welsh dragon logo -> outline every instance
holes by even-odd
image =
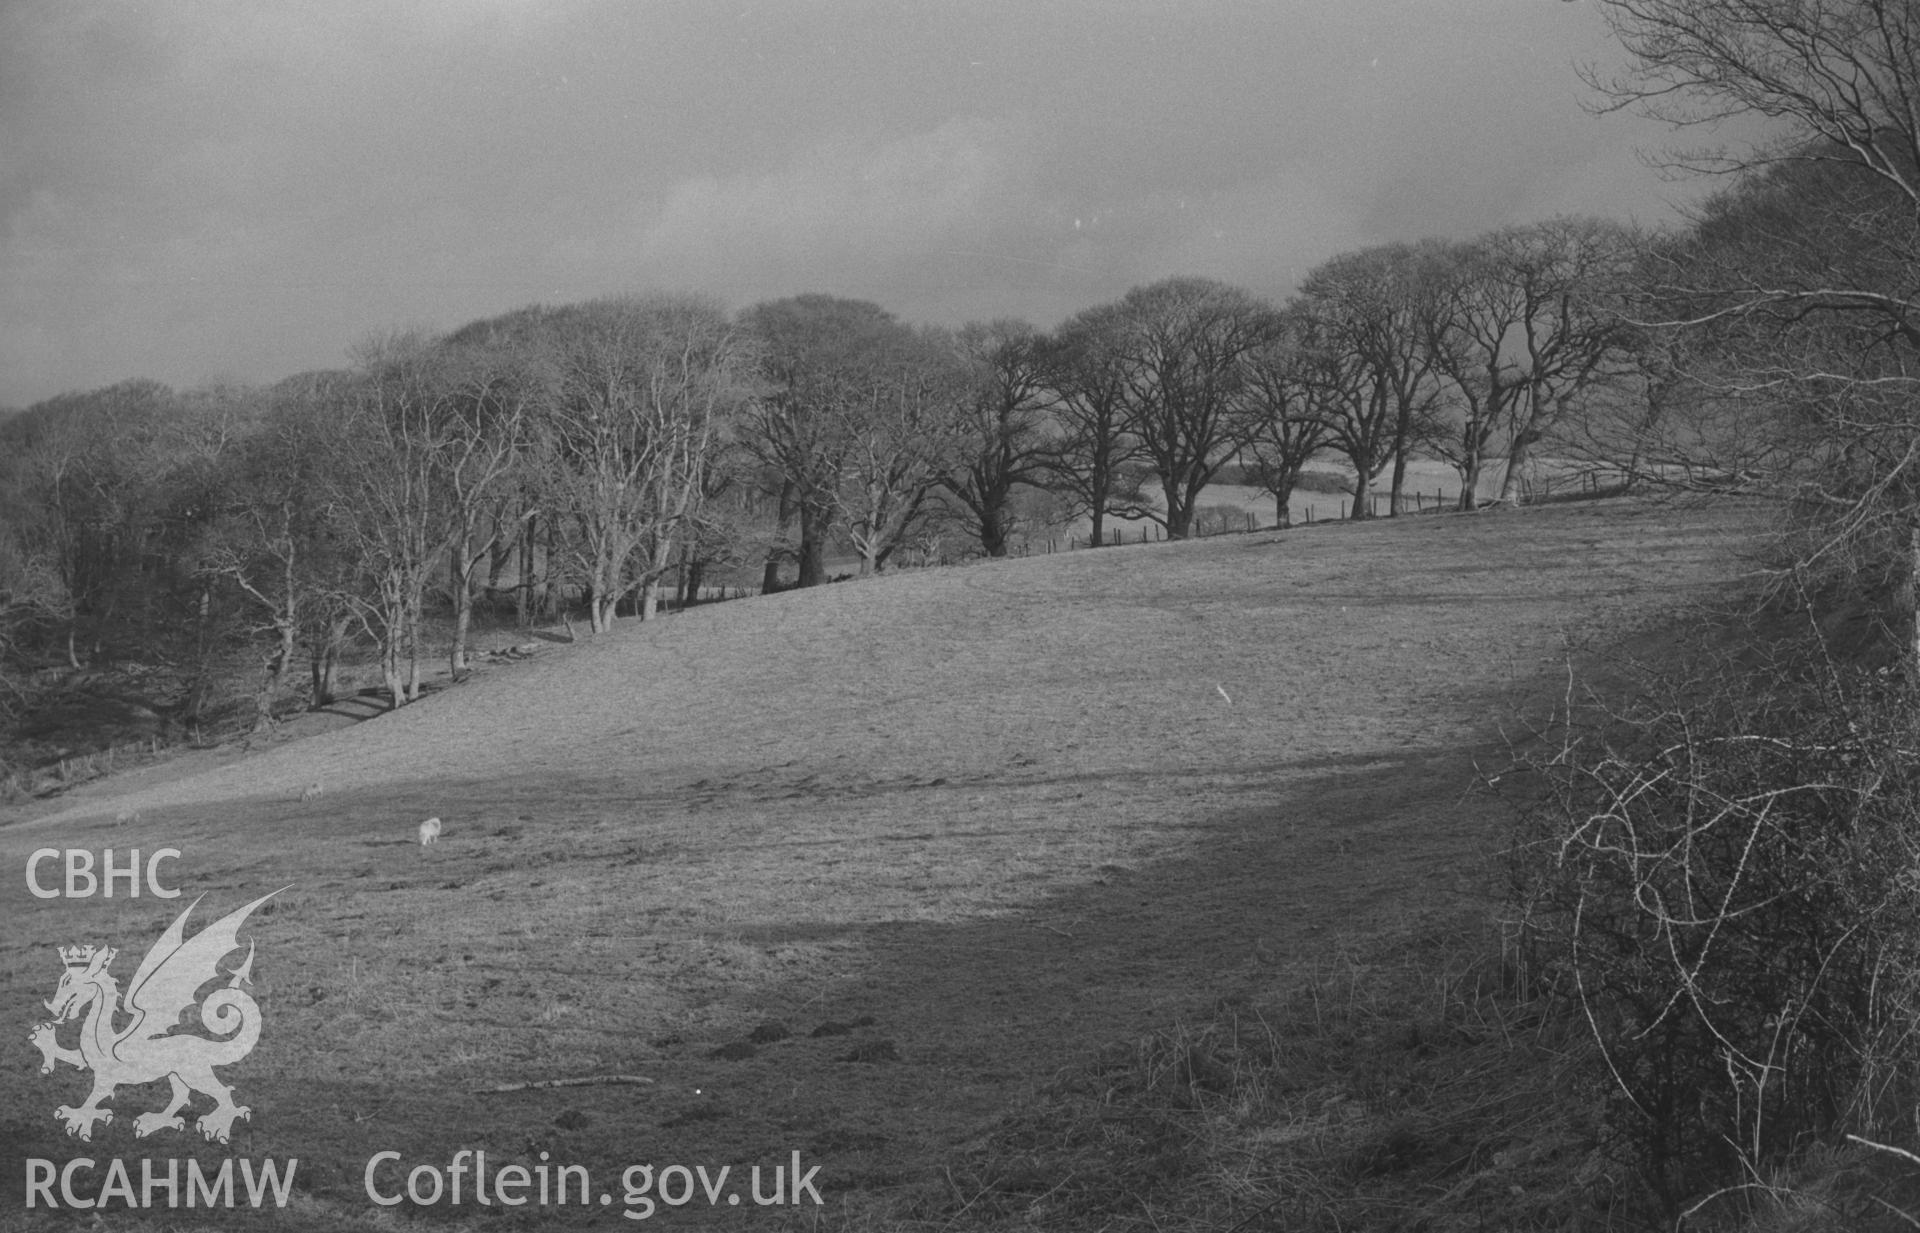
[[[103,1106],[122,1084],[140,1085],[166,1077],[171,1083],[171,1100],[163,1111],[142,1113],[134,1119],[135,1136],[144,1137],[166,1129],[185,1129],[180,1113],[196,1091],[212,1098],[217,1106],[197,1119],[205,1139],[227,1143],[235,1120],[251,1117],[249,1107],[234,1103],[232,1089],[215,1075],[214,1068],[238,1061],[253,1049],[261,1030],[260,1006],[240,985],[251,984],[252,945],[245,960],[228,975],[227,984],[197,999],[200,988],[222,976],[216,964],[239,946],[236,935],[244,920],[277,890],[225,916],[186,940],[183,927],[199,899],[188,905],[150,949],[133,975],[122,1007],[117,981],[108,971],[119,951],[91,946],[58,948],[65,970],[51,1001],[44,1003],[54,1020],[36,1025],[28,1039],[42,1054],[41,1074],[53,1073],[56,1061],[93,1072],[93,1090],[81,1107],[61,1106],[55,1112],[70,1134],[90,1142],[96,1123],[111,1123],[114,1114]],[[78,1049],[61,1047],[55,1036],[59,1026],[82,1017]],[[197,1010],[197,1018],[217,1039],[176,1030]]]

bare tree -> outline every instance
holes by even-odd
[[[1305,466],[1330,440],[1329,418],[1320,402],[1326,392],[1312,380],[1304,343],[1307,323],[1295,312],[1280,315],[1273,336],[1249,353],[1242,392],[1244,443],[1240,456],[1248,478],[1276,501],[1276,520],[1281,526],[1290,523],[1290,499]]]
[[[1559,218],[1545,222],[1506,228],[1436,251],[1430,266],[1434,309],[1425,321],[1426,348],[1459,418],[1432,438],[1434,449],[1453,464],[1461,479],[1460,509],[1475,509],[1483,473],[1498,443],[1504,442],[1507,457],[1500,497],[1510,500],[1538,443],[1565,425],[1581,436],[1585,427],[1569,420],[1604,381],[1629,371],[1631,349],[1641,335],[1622,314],[1640,242],[1629,229],[1597,219]]]
[[[1398,513],[1406,457],[1438,401],[1430,323],[1437,301],[1432,292],[1430,251],[1392,244],[1335,257],[1314,270],[1304,281],[1296,310],[1305,317],[1302,329],[1306,379],[1318,388],[1332,445],[1345,455],[1356,476],[1351,518],[1368,517],[1367,485],[1391,464],[1394,468],[1392,509]]]
[[[1899,576],[1911,609],[1910,654],[1920,660],[1920,493],[1909,478],[1920,452],[1903,410],[1920,387],[1920,293],[1910,273],[1920,261],[1920,11],[1904,0],[1602,0],[1601,9],[1630,60],[1623,73],[1586,75],[1610,108],[1635,108],[1686,129],[1735,116],[1763,118],[1771,132],[1761,143],[1675,156],[1679,166],[1740,175],[1733,190],[1712,203],[1648,290],[1674,310],[1664,320],[1700,331],[1692,367],[1699,385],[1759,417],[1783,446],[1774,482],[1794,492],[1815,538],[1798,553],[1800,565],[1847,563],[1873,577]]]
[[[166,581],[145,572],[167,559],[152,547],[163,527],[156,502],[165,496],[154,482],[163,451],[160,440],[177,402],[173,391],[157,382],[127,381],[95,391],[60,396],[29,408],[8,425],[13,445],[6,463],[19,504],[18,543],[31,559],[51,570],[58,587],[40,589],[44,599],[55,600],[69,664],[79,668],[83,649],[101,646],[110,634],[137,630],[146,611],[167,592]],[[54,617],[55,608],[42,608],[43,617]]]
[[[1583,74],[1611,109],[1637,109],[1681,128],[1711,125],[1730,117],[1757,116],[1773,122],[1774,136],[1764,145],[1678,154],[1673,161],[1680,167],[1721,173],[1744,171],[1788,161],[1859,168],[1891,189],[1912,213],[1920,214],[1920,121],[1920,13],[1906,0],[1598,0],[1603,16],[1630,58],[1626,70],[1612,75],[1590,68]],[[1872,287],[1755,286],[1752,291],[1809,299],[1824,306],[1908,317],[1899,301]]]
[[[363,630],[380,648],[382,677],[393,709],[420,697],[425,595],[443,548],[444,498],[437,471],[450,389],[428,338],[410,333],[374,340],[360,347],[355,379],[331,390],[335,453],[328,461],[329,495],[357,559],[358,582],[342,596]]]
[[[771,495],[776,496],[781,523],[797,517],[800,533],[798,586],[814,586],[826,581],[825,551],[844,510],[843,487],[861,441],[857,431],[867,411],[898,405],[903,358],[921,345],[911,329],[873,303],[807,295],[760,305],[745,313],[744,323],[758,343],[762,388],[745,413],[741,441],[765,467]],[[886,465],[870,451],[862,464],[868,477],[881,476]]]
[[[751,457],[734,437],[731,424],[722,438],[716,442],[705,477],[698,516],[690,526],[691,535],[682,545],[678,600],[682,607],[699,603],[709,570],[740,564],[748,547],[756,541],[758,492],[752,482],[753,463]]]
[[[965,508],[973,532],[988,557],[1005,557],[1011,530],[1013,493],[1021,486],[1039,486],[1045,481],[1048,444],[1045,434],[1046,411],[1055,398],[1047,383],[1045,339],[1031,326],[1018,320],[968,324],[959,334],[958,344],[971,366],[971,384],[960,419],[956,463],[943,481],[945,489]]]
[[[1451,427],[1434,434],[1434,449],[1455,468],[1460,482],[1459,510],[1479,508],[1479,491],[1486,464],[1502,434],[1511,433],[1516,405],[1524,396],[1527,379],[1512,355],[1512,337],[1528,313],[1523,292],[1503,275],[1484,238],[1451,246],[1436,270],[1440,310],[1429,319],[1426,344],[1458,415]]]
[[[619,602],[638,590],[643,620],[656,612],[661,582],[674,567],[676,545],[691,535],[720,423],[744,398],[748,355],[742,336],[718,308],[700,300],[659,298],[604,301],[586,306],[555,339],[558,390],[547,417],[553,440],[551,489],[568,522],[574,572],[589,592],[591,629],[609,629]]]
[[[1605,220],[1565,217],[1494,233],[1484,241],[1490,260],[1483,268],[1487,275],[1506,283],[1520,311],[1512,330],[1513,359],[1522,382],[1521,396],[1510,404],[1511,429],[1501,499],[1512,500],[1535,447],[1572,414],[1593,385],[1615,374],[1634,332],[1619,310],[1630,290],[1638,241],[1629,228]]]
[[[1712,489],[1747,488],[1790,463],[1780,434],[1765,430],[1750,400],[1733,395],[1745,382],[1732,376],[1726,346],[1728,328],[1686,328],[1656,324],[1686,307],[1650,290],[1673,272],[1676,251],[1694,247],[1692,234],[1646,236],[1641,273],[1621,309],[1629,327],[1621,332],[1606,378],[1593,384],[1578,415],[1559,425],[1554,435],[1555,451],[1601,474],[1618,475],[1624,488]]]
[[[1273,315],[1267,304],[1239,289],[1205,279],[1177,278],[1130,291],[1120,303],[1120,327],[1112,337],[1113,357],[1125,376],[1129,425],[1156,473],[1165,499],[1164,513],[1147,512],[1175,539],[1187,537],[1201,491],[1239,450],[1244,432],[1236,411],[1245,373],[1245,357],[1271,335]]]
[[[526,425],[542,394],[537,377],[516,349],[452,347],[442,343],[448,354],[451,397],[445,405],[446,421],[438,457],[438,480],[445,494],[444,534],[449,555],[448,584],[454,611],[454,627],[449,650],[449,670],[456,681],[465,673],[477,570],[503,532],[500,502],[513,494],[515,474],[528,447]]]
[[[263,675],[254,697],[255,731],[270,726],[304,638],[337,626],[342,609],[336,597],[346,588],[345,561],[335,545],[341,533],[329,495],[328,475],[334,427],[324,416],[328,403],[311,397],[311,384],[286,385],[267,396],[271,404],[265,422],[226,453],[223,499],[202,551],[201,572],[224,581],[237,594],[252,635],[265,636],[269,649]],[[314,705],[330,702],[331,669],[316,673]],[[316,646],[314,665],[337,654],[337,647]],[[339,635],[318,634],[322,643],[335,641]]]
[[[1046,382],[1052,394],[1052,419],[1057,429],[1042,460],[1049,487],[1064,499],[1070,512],[1091,519],[1090,546],[1104,545],[1107,516],[1138,517],[1146,507],[1145,484],[1149,471],[1142,457],[1141,442],[1129,424],[1129,373],[1115,359],[1124,325],[1124,313],[1117,303],[1086,310],[1067,321],[1046,342],[1042,359]]]
[[[924,512],[928,496],[941,484],[953,465],[969,393],[967,373],[955,341],[935,331],[918,336],[901,335],[887,352],[873,355],[863,400],[842,403],[846,435],[851,443],[837,492],[840,513],[864,575],[881,570]]]

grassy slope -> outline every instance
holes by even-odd
[[[168,783],[127,776],[69,797],[66,811],[0,826],[0,998],[24,1030],[59,975],[53,945],[89,940],[122,946],[121,981],[181,903],[32,900],[18,871],[37,846],[178,848],[173,878],[206,901],[196,922],[287,883],[280,908],[249,926],[268,1031],[253,1056],[226,1073],[257,1113],[234,1139],[241,1155],[298,1155],[315,1228],[368,1214],[358,1170],[374,1149],[442,1163],[456,1146],[588,1164],[608,1180],[627,1161],[745,1164],[805,1152],[831,1202],[926,1177],[1056,1070],[1227,994],[1257,994],[1288,970],[1359,938],[1391,937],[1472,901],[1495,828],[1464,792],[1511,702],[1549,686],[1567,638],[1666,607],[1733,574],[1749,521],[1738,511],[1606,502],[1467,518],[1434,518],[1051,557],[921,573],[698,610],[515,665],[407,711]],[[0,1226],[13,1210],[21,1157],[78,1155],[48,1114],[82,1089],[74,1071],[43,1078],[23,1043],[0,1066]],[[186,1139],[133,1141],[126,1114],[160,1102],[128,1093],[90,1154],[185,1153]],[[649,1075],[655,1083],[472,1096],[486,1084],[611,1072]],[[795,1033],[735,1059],[709,1054],[776,1020]],[[442,844],[422,851],[412,830],[429,813],[447,820]],[[872,1017],[851,1035],[809,1036],[815,1025]]]

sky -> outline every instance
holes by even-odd
[[[182,388],[342,366],[355,343],[397,327],[445,330],[518,307],[650,290],[703,292],[731,308],[809,291],[873,300],[916,324],[1021,317],[1043,327],[1161,277],[1200,274],[1281,299],[1319,262],[1355,248],[1586,212],[1659,225],[1702,188],[1664,180],[1637,157],[1673,143],[1667,130],[1629,115],[1593,116],[1574,65],[1617,58],[1594,6],[1579,0],[311,0],[292,5],[239,0],[0,0],[0,407],[144,376]]]

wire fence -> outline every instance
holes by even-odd
[[[1352,520],[1352,496],[1330,492],[1326,501],[1298,504],[1279,517],[1233,506],[1204,506],[1195,511],[1186,539],[1198,539]],[[1618,478],[1584,470],[1556,477],[1550,475],[1521,479],[1516,486],[1521,505],[1601,494],[1618,485]],[[1008,544],[1008,556],[1021,558],[1087,549],[1094,546],[1090,533],[1023,537]],[[1115,547],[1168,541],[1165,524],[1146,518],[1103,528],[1100,546]],[[1398,516],[1445,513],[1459,509],[1459,493],[1437,488],[1431,491],[1406,490],[1401,493]],[[704,604],[761,595],[760,586],[703,586],[693,603]],[[896,559],[888,565],[889,572],[955,563],[954,559],[942,554],[923,554],[923,558]],[[1365,496],[1368,518],[1394,516],[1391,493],[1371,492]],[[831,581],[843,581],[853,575],[836,573]]]
[[[1185,538],[1196,539],[1269,530],[1286,530],[1299,525],[1350,520],[1351,498],[1329,501],[1325,506],[1309,502],[1299,508],[1297,521],[1292,510],[1278,520],[1264,520],[1258,511],[1227,507],[1203,507],[1196,511]],[[1167,541],[1166,526],[1161,522],[1145,520],[1107,528],[1101,538],[1102,546],[1110,547]],[[1091,536],[1033,537],[1019,543],[1013,555],[1026,556],[1085,549],[1094,545]],[[1420,491],[1402,492],[1400,514],[1434,513],[1457,509],[1458,498],[1436,489],[1432,494]],[[1372,493],[1367,496],[1369,518],[1391,514],[1390,494]]]

